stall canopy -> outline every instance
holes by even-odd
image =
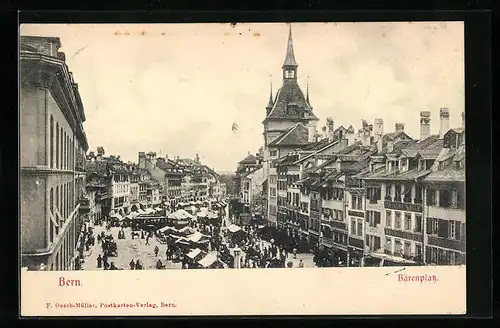
[[[208,215],[208,218],[213,219],[217,219],[219,217],[216,213],[212,212],[211,211]]]
[[[170,218],[179,220],[192,219],[193,217],[192,215],[185,210],[181,209],[180,209],[175,212],[170,214],[169,217]]]
[[[188,239],[196,243],[197,242],[201,241],[200,240],[209,238],[209,236],[203,234],[198,231],[197,231],[192,234],[193,235],[188,236]]]
[[[198,201],[195,202],[196,205],[202,205],[203,203],[202,202],[198,200]]]
[[[175,227],[166,226],[157,230],[162,233],[173,232],[177,232],[177,229],[173,228]]]
[[[237,232],[242,231],[240,227],[236,225],[232,224],[228,227],[229,232],[233,233]]]
[[[197,248],[192,250],[186,255],[190,258],[193,259],[199,255],[201,252],[202,254],[202,250],[201,250]]]
[[[145,212],[148,214],[154,213],[155,211],[156,210],[152,208],[149,208],[145,209]]]
[[[182,237],[178,239],[177,239],[175,243],[178,244],[187,245],[191,245],[190,241],[183,237]]]
[[[208,267],[212,265],[217,261],[218,261],[217,256],[213,254],[207,254],[206,256],[199,261],[198,262],[200,265],[204,267]]]
[[[143,215],[148,213],[147,212],[141,209],[140,209],[137,211],[139,215]]]
[[[196,231],[192,228],[188,226],[185,227],[177,231],[179,232],[179,233],[183,235],[191,235],[195,233]]]
[[[124,220],[124,219],[119,213],[115,213],[110,216],[113,218],[115,218],[119,220],[120,221]]]
[[[164,210],[162,208],[158,207],[154,208],[154,210],[158,212]]]

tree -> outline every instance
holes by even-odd
[[[87,156],[87,158],[88,160],[93,159],[96,157],[94,152],[92,151],[91,150]]]
[[[98,155],[102,155],[101,156],[105,155],[105,151],[103,147],[102,146],[98,146],[97,149],[97,151]]]

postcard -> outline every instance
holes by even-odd
[[[21,316],[353,315],[430,314],[464,314],[466,310],[466,276],[464,41],[464,22],[367,22],[355,23],[26,24],[21,25],[19,42],[20,206],[20,298]]]

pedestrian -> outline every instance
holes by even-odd
[[[105,253],[104,252],[103,261],[104,267],[107,267],[108,265],[108,255]]]
[[[156,258],[158,255],[159,250],[158,246],[155,246],[154,251]]]
[[[142,268],[142,266],[139,260],[140,259],[137,259],[135,265],[135,269],[137,270],[141,270]]]
[[[100,253],[97,258],[97,268],[101,268],[102,266],[102,258]]]
[[[299,268],[303,268],[304,267],[304,263],[303,263],[302,259],[300,259],[299,263],[298,267],[299,265]]]
[[[297,248],[294,248],[293,251],[294,259],[298,258],[297,257]]]
[[[149,242],[149,234],[146,238],[146,241],[145,245],[150,245]]]
[[[156,268],[158,269],[162,269],[163,267],[163,265],[160,259],[159,258],[156,264]]]
[[[135,268],[135,263],[133,259],[132,259],[129,264],[130,268],[130,270],[134,270]]]

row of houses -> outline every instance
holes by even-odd
[[[342,262],[360,265],[378,265],[381,260],[395,263],[453,265],[465,263],[465,136],[464,127],[449,129],[449,110],[443,107],[440,111],[440,135],[429,135],[429,112],[421,112],[421,139],[415,140],[406,134],[402,123],[397,123],[394,132],[383,134],[383,119],[376,119],[374,128],[364,122],[356,137],[350,140],[343,126],[333,131],[333,120],[329,127],[330,137],[316,142],[307,142],[307,128],[299,123],[293,127],[287,137],[269,145],[270,149],[285,154],[271,161],[269,166],[277,173],[268,175],[269,185],[267,197],[268,209],[267,217],[269,224],[286,233],[296,243],[308,244],[312,248],[324,249],[334,259],[340,258]],[[263,179],[257,178],[254,183],[259,183]],[[293,146],[294,150],[286,151]]]
[[[86,191],[81,208],[87,210],[89,218],[98,219],[117,213],[123,216],[140,209],[144,210],[148,208],[167,207],[174,209],[179,202],[202,201],[222,201],[225,197],[225,185],[221,183],[219,175],[215,171],[200,163],[198,157],[194,161],[183,159],[168,160],[168,158],[157,158],[154,152],[145,153],[139,152],[139,164],[125,163],[115,156],[105,157],[103,147],[98,147],[96,156],[92,151],[87,157],[86,168]]]

